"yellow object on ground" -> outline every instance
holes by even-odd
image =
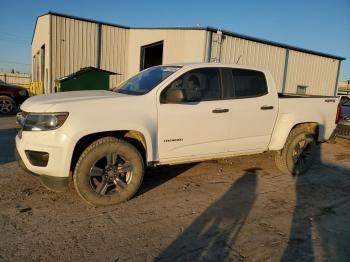
[[[27,88],[31,95],[37,95],[44,94],[43,85],[43,83],[41,82],[32,82],[29,84],[24,84],[20,85],[24,87]]]

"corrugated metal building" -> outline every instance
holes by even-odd
[[[147,67],[156,64],[161,64],[191,62],[213,62],[232,63],[258,66],[270,70],[274,77],[280,92],[291,93],[302,93],[320,95],[332,95],[336,94],[338,76],[341,62],[345,58],[251,37],[209,27],[179,28],[133,28],[50,12],[37,18],[32,41],[32,69],[33,81],[43,81],[46,93],[53,92],[54,80],[74,72],[83,67],[92,66],[117,73],[119,74],[111,77],[111,87],[115,86],[120,82]]]

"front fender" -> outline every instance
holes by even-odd
[[[127,131],[136,131],[140,133],[144,136],[147,148],[147,161],[156,161],[158,157],[157,146],[157,112],[153,97],[139,97],[132,99],[125,99],[105,100],[103,102],[85,102],[79,107],[75,102],[68,111],[69,115],[66,121],[61,128],[61,131],[68,135],[75,142],[69,150],[73,153],[75,145],[81,138],[92,134],[104,132]]]
[[[149,130],[143,127],[137,126],[124,126],[123,128],[119,127],[110,128],[104,129],[97,129],[99,128],[85,130],[81,130],[81,131],[76,133],[71,137],[74,142],[71,146],[68,151],[70,152],[70,156],[72,156],[75,148],[77,144],[80,139],[89,135],[91,135],[99,133],[109,132],[128,131],[136,131],[142,134],[144,137],[147,149],[147,153],[146,157],[148,162],[155,161],[157,160],[157,150],[156,152],[157,145],[153,141],[157,141],[153,131],[153,133]]]

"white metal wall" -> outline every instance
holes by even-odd
[[[53,15],[51,24],[52,50],[52,69],[51,67],[52,79],[54,80],[77,71],[81,68],[89,66],[96,66],[96,56],[97,28],[97,24],[95,23],[67,18]],[[51,86],[54,86],[53,81]]]
[[[141,47],[150,44],[161,41],[164,43],[163,50],[163,64],[193,62],[203,62],[205,58],[206,34],[206,30],[158,29],[130,29],[129,47],[128,54],[128,75],[130,76],[139,72],[140,66],[140,61]]]
[[[112,75],[110,78],[110,88],[115,87],[119,83],[124,80],[127,76],[128,50],[129,30],[127,29],[115,27],[114,26],[102,25],[101,30],[101,69],[107,70],[113,72],[118,73],[118,75]]]
[[[163,63],[201,62],[205,61],[207,38],[207,30],[177,29],[126,29],[115,26],[105,25],[98,25],[97,23],[53,15],[46,15],[38,18],[32,45],[33,67],[33,79],[43,79],[39,72],[40,58],[38,52],[45,43],[45,74],[49,74],[45,78],[49,87],[54,87],[54,80],[74,72],[83,67],[92,66],[97,67],[99,51],[101,55],[100,62],[100,68],[121,74],[111,77],[111,88],[139,71],[141,47],[159,41],[164,41],[163,58]],[[282,91],[287,50],[284,48],[228,35],[224,35],[222,42],[217,32],[212,34],[211,61],[219,61],[223,63],[233,63],[256,66],[270,70],[275,80],[278,90]],[[301,52],[290,50],[289,55],[286,79],[285,92],[292,93],[296,92],[297,85],[307,86],[307,94],[326,95],[333,95],[339,62],[338,60]],[[98,46],[98,31],[100,27],[101,44]]]
[[[32,44],[32,73],[33,81],[42,81],[44,88],[45,92],[49,92],[50,82],[51,84],[50,66],[51,62],[50,61],[50,52],[51,48],[50,43],[50,15],[39,16],[36,23],[36,27],[34,32]],[[45,48],[45,52],[46,53],[42,54],[42,49],[43,45]]]
[[[272,74],[276,82],[276,86],[280,92],[282,87],[284,71],[285,55],[286,53],[284,48],[282,48],[266,44],[260,43],[231,36],[223,35],[223,40],[220,42],[220,35],[213,32],[212,45],[211,61],[225,63],[257,66],[269,70]],[[221,51],[220,48],[220,43],[221,45]]]
[[[33,81],[38,82],[36,81],[40,81],[41,77],[40,79],[40,56],[38,51],[37,53],[33,55],[32,62],[32,67]]]
[[[275,79],[278,91],[282,92],[286,55],[286,49],[284,48],[257,42],[235,37],[223,35],[222,41],[219,33],[213,33],[211,60],[215,62],[230,63],[258,66],[269,70]],[[307,86],[306,94],[317,95],[322,95],[333,96],[335,87],[338,70],[339,60],[293,50],[289,50],[285,88],[284,93],[296,93],[298,85]]]
[[[337,79],[338,64],[339,66],[340,61],[335,59],[323,57],[311,54],[290,50],[289,53],[288,66],[286,82],[286,86],[285,93],[296,93],[297,85],[307,86],[306,90],[306,94],[310,94],[323,95],[333,96]]]

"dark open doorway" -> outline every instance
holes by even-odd
[[[161,65],[163,60],[163,40],[159,42],[154,43],[144,46],[141,47],[141,56],[140,67],[140,71],[147,68],[158,65]]]

